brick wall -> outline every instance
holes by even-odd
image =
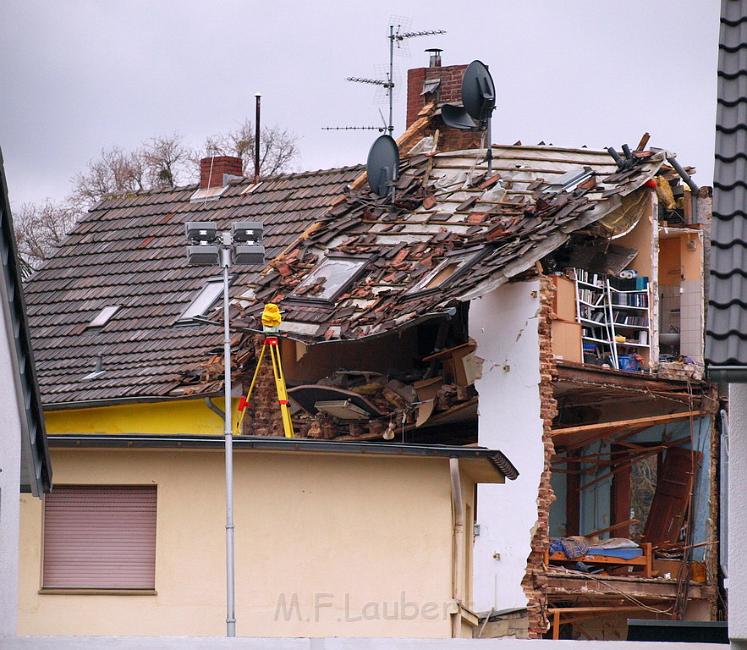
[[[261,436],[283,436],[284,434],[271,362],[268,349],[265,354],[253,393],[248,406],[248,410],[244,419],[241,433],[246,435]],[[259,358],[262,345],[263,337],[257,334],[254,338],[255,359]],[[249,382],[256,366],[252,364],[244,381]]]
[[[407,116],[406,123],[408,127],[417,119],[417,115],[427,102],[435,101],[439,103],[462,103],[461,84],[467,65],[454,65],[445,67],[437,66],[412,69],[408,70]],[[454,151],[466,149],[478,148],[483,146],[483,134],[463,131],[448,128],[438,119],[436,124],[430,129],[427,135],[433,135],[437,129],[439,133],[438,151]],[[421,95],[425,80],[441,79],[441,83],[435,94]]]
[[[200,162],[200,188],[203,189],[222,186],[224,174],[239,176],[243,176],[242,159],[238,157],[228,156],[217,156],[202,158]]]
[[[537,521],[533,530],[530,553],[527,559],[527,569],[522,585],[528,600],[529,638],[541,638],[549,626],[545,611],[547,602],[544,590],[544,553],[549,544],[549,511],[555,497],[551,484],[551,463],[554,452],[554,447],[551,436],[552,424],[558,412],[557,405],[554,395],[553,383],[557,376],[557,370],[552,351],[551,338],[551,324],[552,304],[555,287],[545,275],[540,278],[540,302],[539,325],[540,355],[540,389],[541,415],[543,422],[544,467],[540,480],[537,501]]]

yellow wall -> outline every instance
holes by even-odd
[[[70,433],[105,433],[114,434],[123,433],[138,434],[143,433],[166,434],[194,434],[198,435],[213,434],[219,435],[223,433],[223,420],[207,407],[203,399],[186,399],[148,403],[137,403],[93,408],[77,409],[45,410],[45,420],[47,432],[51,434]],[[233,399],[234,423],[236,422],[238,399]],[[216,398],[212,401],[223,411],[223,399]]]
[[[452,519],[448,459],[344,456],[247,451],[235,453],[236,587],[238,634],[248,636],[392,636],[449,637],[452,624],[443,609],[450,600],[452,585]],[[224,460],[221,452],[188,450],[111,450],[55,449],[52,453],[56,484],[157,484],[156,596],[39,594],[41,565],[42,503],[28,495],[21,496],[19,634],[223,635],[225,630],[224,533]],[[418,604],[438,603],[434,620],[419,615],[412,620],[384,620],[384,602],[390,614],[403,595],[406,601]],[[294,592],[298,595],[298,606],[290,620],[274,620],[279,597],[283,593],[290,608]],[[464,491],[465,505],[474,511],[473,484],[467,480]],[[333,605],[314,609],[314,598],[322,605]]]

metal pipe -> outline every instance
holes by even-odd
[[[487,150],[486,154],[487,162],[487,174],[489,178],[492,174],[493,164],[492,139],[492,114],[488,117],[487,130]]]
[[[390,42],[389,47],[389,65],[388,86],[387,91],[388,95],[389,109],[388,132],[390,136],[393,134],[393,91],[394,87],[393,76],[393,58],[394,42],[395,38],[394,33],[394,26],[390,24],[390,31],[389,38]]]
[[[231,237],[229,233],[223,233],[222,259],[223,273],[224,360],[224,396],[225,400],[224,415],[226,500],[226,573],[227,605],[227,615],[226,620],[228,637],[236,637],[235,600],[234,556],[233,486],[233,453],[231,387],[231,346],[229,320],[229,274],[231,254]]]
[[[624,160],[613,147],[607,147],[606,149],[609,154],[615,161],[618,166],[624,165]]]
[[[691,211],[691,223],[699,223],[697,204],[697,196],[699,188],[692,178],[681,165],[674,156],[666,158],[668,163],[672,166],[685,183],[687,184],[691,191],[691,202],[692,206]]]
[[[460,608],[464,600],[464,577],[466,566],[464,531],[464,507],[459,462],[458,458],[451,457],[449,461],[452,503],[454,515],[454,526],[453,530],[455,549],[454,583],[452,593],[457,605],[457,610],[452,621],[452,638],[459,638],[460,617],[461,615]]]
[[[260,176],[260,138],[261,116],[261,93],[255,93],[255,131],[254,154],[254,183],[258,183]]]
[[[206,406],[220,418],[225,420],[224,412],[219,409],[212,401],[211,397],[205,397],[204,400]]]

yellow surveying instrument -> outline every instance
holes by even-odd
[[[241,398],[238,408],[240,414],[237,424],[238,433],[240,433],[248,404],[255,386],[268,347],[274,377],[278,402],[280,409],[285,438],[294,438],[293,424],[290,413],[288,396],[281,361],[278,336],[269,335],[278,332],[281,321],[281,316],[278,306],[272,303],[267,303],[264,308],[261,319],[265,336],[250,386],[245,397]]]

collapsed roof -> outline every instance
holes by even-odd
[[[402,161],[393,199],[376,197],[359,179],[347,199],[335,206],[290,249],[274,260],[253,287],[255,296],[241,302],[242,314],[235,324],[258,330],[260,313],[265,302],[279,303],[284,313],[283,333],[306,342],[359,339],[382,334],[428,316],[443,313],[456,304],[476,298],[534,267],[535,263],[564,244],[572,233],[594,226],[600,235],[611,235],[614,227],[604,220],[616,211],[640,213],[642,197],[635,192],[660,171],[670,153],[638,150],[623,170],[607,151],[519,145],[493,147],[493,171],[487,174],[484,149],[412,155]]]

